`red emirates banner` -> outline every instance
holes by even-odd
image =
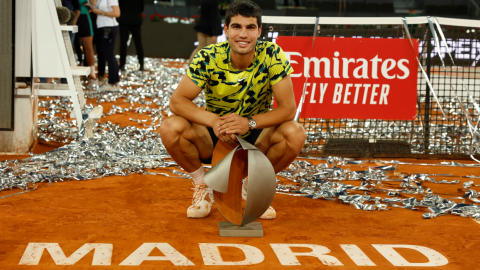
[[[413,40],[414,52],[408,39],[393,39],[316,37],[312,52],[312,37],[289,37],[281,36],[276,39],[276,43],[283,49],[294,70],[291,76],[293,83],[296,101],[298,106],[304,87],[306,94],[300,118],[332,118],[413,120],[416,116],[418,62],[416,58],[418,54],[418,40]]]

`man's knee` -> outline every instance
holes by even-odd
[[[288,144],[293,148],[294,148],[299,151],[302,149],[305,143],[306,137],[306,133],[302,125],[300,124],[295,121],[288,121],[290,122],[283,123],[282,126],[282,133]]]
[[[163,140],[167,140],[170,138],[175,137],[179,135],[185,131],[189,124],[187,120],[182,117],[178,116],[174,116],[164,120],[160,128],[160,135],[162,139]]]

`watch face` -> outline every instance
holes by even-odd
[[[256,127],[256,122],[254,120],[250,120],[249,123],[250,128],[252,129]]]

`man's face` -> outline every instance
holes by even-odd
[[[227,39],[231,47],[234,52],[240,55],[247,55],[253,51],[255,47],[256,42],[261,33],[261,27],[258,27],[257,20],[255,17],[244,17],[240,15],[237,15],[233,17],[232,16],[229,26],[224,26]]]

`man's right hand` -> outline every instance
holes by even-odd
[[[215,135],[222,141],[226,142],[233,146],[237,146],[238,142],[234,134],[220,134],[219,127],[223,122],[218,115],[200,108],[192,102],[203,90],[191,79],[186,75],[185,75],[170,98],[170,102],[169,104],[171,112],[186,119],[191,122],[202,126],[211,127],[214,131]]]
[[[212,128],[215,134],[220,140],[229,144],[233,146],[237,146],[239,143],[237,139],[234,134],[225,134],[227,133],[221,134],[219,131],[220,124],[224,121],[219,118],[213,123]]]

